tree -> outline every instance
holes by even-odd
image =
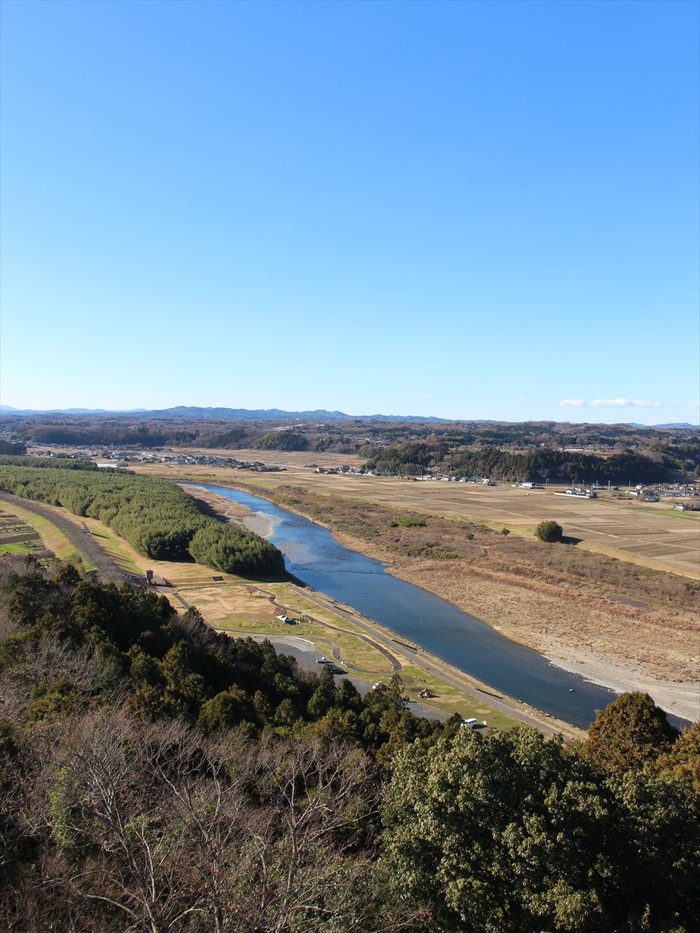
[[[591,848],[605,836],[609,815],[602,798],[578,762],[565,756],[559,743],[547,740],[533,730],[522,729],[485,738],[463,729],[428,750],[412,745],[397,755],[385,819],[386,854],[392,875],[404,896],[417,899],[431,914],[431,929],[448,933],[525,933],[531,931],[574,931],[604,928],[605,910],[596,887]]]
[[[655,763],[655,768],[662,773],[670,773],[675,778],[685,784],[690,792],[700,798],[700,722],[696,722],[674,742],[668,752],[661,755]]]
[[[550,520],[548,521],[542,521],[537,527],[534,534],[541,540],[549,543],[561,541],[563,536],[563,528],[555,521]]]
[[[640,768],[646,763],[654,761],[661,753],[669,750],[679,733],[668,722],[666,715],[647,693],[633,692],[621,695],[603,711],[599,711],[588,732],[588,737],[582,748],[582,753],[600,772],[616,772]]]
[[[697,819],[691,800],[679,783],[653,775],[647,768],[601,780],[583,757],[529,728],[483,737],[462,728],[429,747],[416,741],[397,754],[384,813],[384,858],[396,892],[425,911],[425,929],[442,933],[613,933],[635,931],[687,933],[694,928],[694,879],[698,870]]]

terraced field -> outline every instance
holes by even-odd
[[[46,548],[38,531],[15,514],[0,508],[0,554],[34,554],[38,556],[53,556],[52,552]]]

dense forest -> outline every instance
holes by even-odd
[[[179,618],[163,597],[82,578],[69,566],[51,574],[28,559],[2,558],[0,573],[0,919],[11,933],[125,933],[390,933],[689,933],[696,928],[700,782],[700,730],[697,725],[680,737],[646,694],[625,694],[598,716],[586,742],[572,748],[526,727],[482,736],[453,721],[441,725],[411,715],[398,678],[362,698],[347,680],[335,681],[329,670],[307,674],[269,645],[214,634],[193,609]]]
[[[26,452],[26,446],[23,442],[17,443],[0,439],[0,455],[9,455],[13,456],[24,455]]]
[[[279,431],[275,432],[268,432],[258,438],[255,442],[255,447],[262,449],[269,449],[293,451],[299,451],[308,449],[309,443],[305,436],[296,432],[288,431]]]
[[[526,453],[514,453],[493,448],[471,451],[453,452],[443,443],[433,446],[423,443],[406,443],[372,452],[364,467],[375,473],[387,475],[419,475],[434,470],[444,475],[459,477],[484,477],[504,481],[524,481],[593,482],[621,484],[631,482],[651,483],[665,481],[668,477],[668,468],[674,464],[661,456],[656,462],[648,456],[629,451],[604,457],[580,453],[543,449]]]
[[[0,467],[32,467],[40,469],[85,470],[92,470],[97,471],[99,468],[95,462],[87,460],[74,460],[65,455],[59,455],[54,458],[43,458],[31,456],[11,455],[0,455]],[[112,475],[114,470],[108,470]]]
[[[68,470],[60,463],[49,460],[39,461],[40,466],[25,466],[27,458],[19,458],[19,465],[9,465],[13,458],[5,457],[0,468],[0,490],[26,498],[66,508],[74,514],[99,519],[128,541],[140,553],[155,560],[194,560],[216,570],[258,578],[278,577],[284,574],[284,561],[278,549],[261,537],[203,514],[194,499],[177,486],[166,481],[96,469],[92,463],[80,470],[78,461],[71,461]]]

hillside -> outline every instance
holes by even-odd
[[[193,609],[179,617],[165,600],[148,592],[81,579],[70,566],[49,574],[36,564],[4,557],[0,562],[0,801],[2,816],[0,915],[7,931],[61,930],[67,933],[200,933],[339,933],[495,933],[671,930],[690,933],[694,922],[693,878],[697,876],[698,727],[680,738],[644,694],[625,695],[599,717],[586,744],[570,750],[527,728],[482,737],[454,722],[443,725],[418,719],[406,710],[399,679],[361,698],[345,679],[336,684],[328,671],[307,675],[269,645],[213,634]]]

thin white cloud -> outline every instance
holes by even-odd
[[[661,402],[644,399],[631,399],[623,397],[604,399],[600,398],[587,402],[581,398],[566,399],[559,402],[560,407],[571,407],[620,408],[662,408],[663,406]],[[700,407],[698,403],[689,407]]]
[[[525,402],[525,399],[523,398],[516,398],[515,401],[517,403],[521,403]]]
[[[596,399],[591,402],[592,407],[642,407],[647,408],[652,407],[657,408],[662,407],[660,402],[649,401],[642,399],[628,399],[623,397],[619,397],[614,399]]]
[[[700,401],[694,401],[696,402],[691,402],[688,407],[692,409],[700,409]]]

